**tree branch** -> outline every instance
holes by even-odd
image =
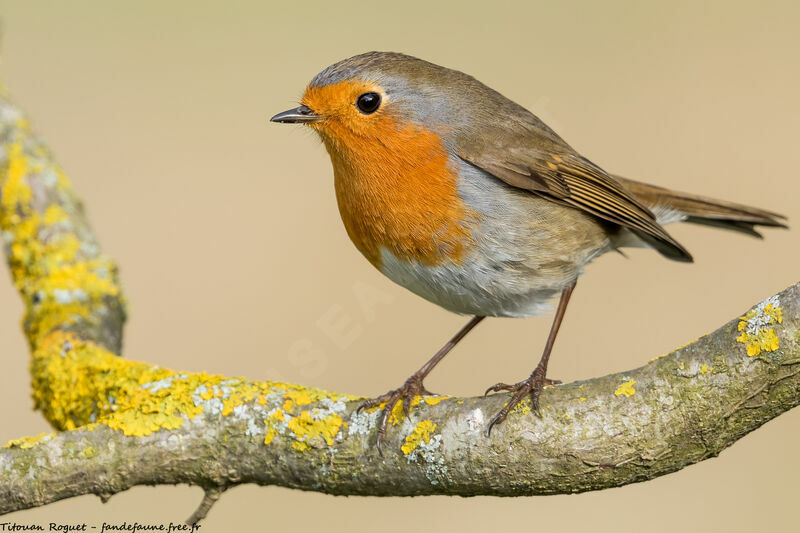
[[[242,483],[272,484],[336,494],[397,496],[430,494],[513,495],[570,493],[606,488],[651,479],[713,456],[750,431],[800,403],[800,285],[794,285],[699,340],[631,371],[544,389],[541,419],[524,403],[487,439],[486,422],[509,397],[504,394],[483,398],[417,397],[410,421],[403,418],[401,407],[396,409],[381,459],[373,448],[378,411],[355,413],[359,398],[290,384],[173,371],[119,357],[125,308],[114,264],[100,252],[77,197],[41,142],[31,134],[21,112],[6,99],[0,97],[0,226],[13,279],[26,305],[25,331],[31,345],[35,405],[59,432],[13,441],[0,451],[0,515],[91,492],[104,498],[137,485],[189,483],[204,488],[207,496],[191,520],[201,519],[224,489]]]
[[[189,525],[195,524],[202,520],[206,517],[213,506],[221,496],[223,491],[222,489],[207,489],[201,502],[201,503],[192,515],[186,520],[186,524]]]

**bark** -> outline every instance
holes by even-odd
[[[225,488],[242,483],[273,484],[334,494],[388,496],[438,494],[514,496],[582,492],[648,480],[714,456],[741,437],[800,402],[800,299],[800,284],[762,302],[705,337],[634,370],[544,389],[539,417],[524,402],[487,438],[486,425],[510,395],[470,398],[426,397],[417,399],[409,421],[397,408],[384,445],[384,459],[374,450],[378,411],[355,413],[358,397],[287,384],[173,371],[119,357],[125,306],[114,263],[102,254],[74,192],[42,143],[31,132],[20,110],[0,96],[0,226],[12,277],[26,305],[25,331],[31,345],[35,405],[59,432],[13,441],[0,451],[0,515],[91,492],[105,498],[136,485],[189,483],[205,488],[207,496],[192,521],[203,516]]]

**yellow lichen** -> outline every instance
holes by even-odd
[[[175,429],[204,410],[202,401],[198,404],[195,399],[206,401],[220,396],[222,416],[233,413],[234,407],[274,391],[275,383],[258,383],[202,373],[181,373],[151,365],[125,360],[90,342],[82,340],[72,333],[56,331],[45,339],[35,353],[32,368],[34,379],[34,400],[50,422],[60,429],[72,429],[96,421],[127,435],[144,436],[159,430]]]
[[[185,421],[203,412],[205,402],[213,400],[220,404],[222,416],[232,414],[234,408],[280,389],[291,388],[290,395],[296,399],[309,398],[315,401],[325,398],[336,400],[341,396],[320,390],[269,382],[259,383],[200,373],[181,373],[151,365],[124,360],[92,343],[83,341],[73,334],[59,331],[49,336],[35,353],[33,366],[35,385],[34,397],[38,406],[55,426],[61,429],[72,429],[95,420],[126,435],[143,436],[157,431],[180,428]],[[342,418],[334,413],[315,420],[307,410],[289,420],[288,427],[299,442],[308,442],[320,437],[330,446],[342,423]],[[283,410],[278,409],[264,422],[268,425],[264,444],[269,444],[278,432],[274,425],[287,419]]]
[[[273,441],[274,437],[278,435],[278,431],[276,423],[285,421],[284,411],[280,409],[277,409],[272,412],[264,422],[267,426],[267,430],[264,442],[264,444],[269,444]]]
[[[19,216],[15,211],[27,209],[32,197],[32,192],[25,179],[28,172],[29,160],[23,149],[22,143],[14,142],[6,146],[6,153],[7,161],[5,171],[5,181],[0,191],[2,202],[2,211],[15,222],[19,222]]]
[[[738,342],[746,343],[746,349],[747,355],[751,357],[759,355],[763,351],[771,352],[777,350],[779,347],[779,340],[773,328],[762,332],[758,337],[753,337],[746,333],[744,333],[737,338]]]
[[[39,435],[26,437],[10,441],[3,447],[8,448],[14,448],[29,449],[41,442],[44,442],[52,438],[53,434],[51,433],[40,433]]]
[[[624,396],[628,397],[633,396],[636,392],[634,386],[636,381],[632,379],[623,383],[615,390],[614,395],[617,396]]]
[[[442,401],[451,397],[447,396],[425,396],[424,399],[425,403],[429,405],[436,405]]]
[[[700,369],[701,374],[706,374],[704,373],[712,372],[714,369],[714,367],[708,367],[707,365],[703,364]]]
[[[405,413],[403,405],[403,399],[394,405],[392,412],[390,416],[389,421],[394,427],[401,422],[405,418]],[[413,411],[413,407],[418,406],[422,401],[422,397],[418,395],[412,399],[410,403],[409,412]],[[380,408],[383,408],[385,404],[381,404]]]
[[[60,171],[48,160],[46,152],[26,142],[26,131],[17,131],[17,139],[5,144],[7,161],[0,170],[0,228],[4,231],[8,244],[8,259],[14,283],[24,298],[28,311],[25,323],[27,334],[32,347],[57,326],[68,326],[92,316],[97,307],[105,305],[106,296],[120,296],[115,277],[116,268],[110,260],[98,254],[93,243],[83,243],[76,235],[67,231],[74,224],[54,225],[69,219],[69,215],[58,202],[35,208],[34,201],[41,201],[40,195],[34,195],[28,180],[29,176],[46,171],[60,175]],[[57,193],[66,197],[72,195],[67,181],[59,179]]]
[[[287,412],[293,412],[297,406],[302,407],[321,400],[327,398],[333,401],[337,401],[343,398],[351,402],[362,398],[354,395],[335,393],[323,390],[284,383],[274,383],[274,388],[283,388],[287,391],[283,394],[284,402],[282,409]]]
[[[287,411],[291,411],[295,405],[302,406],[312,403],[312,397],[308,389],[301,389],[297,390],[290,390],[283,396],[286,400],[282,408]]]
[[[95,448],[91,446],[87,446],[82,452],[81,455],[85,458],[89,458],[93,457],[97,455],[97,452]]]
[[[176,379],[172,387],[153,392],[141,386],[146,383],[159,381],[175,375],[173,371],[125,360],[90,342],[83,341],[72,333],[57,331],[44,340],[34,354],[33,365],[35,403],[58,429],[71,429],[101,418],[105,425],[122,431],[127,435],[147,435],[159,429],[172,429],[181,426],[184,415],[190,418],[202,411],[202,407],[195,406],[191,394],[195,386],[203,382],[204,375],[195,375],[192,383]]]
[[[46,225],[53,225],[58,223],[67,219],[68,217],[66,213],[61,206],[56,204],[52,204],[46,209],[43,220]]]
[[[222,398],[223,408],[221,414],[226,416],[232,413],[235,407],[248,403],[256,399],[259,395],[263,395],[264,387],[262,384],[248,382],[239,378],[234,380],[229,380]],[[270,387],[275,386],[272,383]]]
[[[402,452],[407,455],[417,448],[420,444],[429,442],[433,433],[437,426],[432,420],[425,420],[418,423],[414,430],[405,438],[405,442],[401,447]]]
[[[294,449],[303,450],[308,448],[308,442],[321,439],[330,446],[334,443],[334,438],[338,433],[343,421],[342,417],[336,414],[332,414],[319,419],[314,419],[308,411],[302,411],[299,416],[293,417],[288,423],[288,428],[295,436],[297,440],[293,445]],[[306,446],[299,447],[295,445],[302,444]]]
[[[746,345],[746,352],[749,357],[760,355],[762,351],[772,352],[778,349],[780,345],[779,339],[774,328],[770,326],[782,323],[783,314],[778,301],[777,297],[771,297],[760,304],[741,317],[737,330],[741,333],[735,340]]]
[[[706,336],[704,335],[694,340],[688,342],[674,349],[676,350],[673,351],[678,351],[682,350],[687,347],[702,339],[702,338]],[[664,355],[668,355],[670,354],[666,354]]]
[[[512,410],[513,413],[517,413],[523,415],[527,414],[531,412],[531,402],[530,398],[525,398],[514,406]]]
[[[283,390],[296,402],[317,401],[326,398],[336,401],[342,396],[320,390],[269,382],[259,383],[200,373],[181,373],[151,365],[125,360],[96,345],[68,332],[56,331],[44,339],[34,354],[32,369],[34,378],[34,401],[48,419],[59,429],[71,429],[96,421],[127,435],[143,436],[159,430],[175,429],[204,410],[204,401],[217,401],[223,416],[231,414],[234,408],[247,402],[255,402],[278,389]],[[297,439],[304,441],[320,437],[330,445],[343,420],[337,415],[325,416],[318,420],[313,419],[308,411],[304,411],[289,422],[289,427]],[[287,418],[282,410],[276,410],[267,422],[266,444],[276,435],[274,424]]]

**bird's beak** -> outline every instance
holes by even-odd
[[[296,108],[285,111],[277,114],[270,119],[271,122],[286,123],[305,123],[319,121],[322,117],[312,111],[309,107],[303,105]]]

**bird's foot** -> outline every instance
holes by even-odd
[[[514,393],[511,398],[503,408],[493,417],[488,426],[487,431],[487,436],[491,434],[491,431],[494,426],[503,422],[514,407],[522,401],[526,395],[530,395],[531,399],[531,409],[540,416],[539,399],[543,387],[560,384],[562,381],[545,378],[545,368],[538,366],[527,379],[512,385],[501,383],[496,384],[486,390],[485,395],[491,392],[509,391]]]
[[[429,395],[433,394],[424,387],[422,375],[414,374],[399,388],[388,392],[375,398],[367,400],[357,408],[357,413],[364,409],[368,409],[379,406],[383,404],[381,420],[378,428],[377,441],[376,445],[379,455],[383,458],[382,449],[382,443],[385,437],[387,427],[392,415],[394,409],[398,402],[402,401],[403,410],[407,418],[410,418],[410,412],[412,403],[416,396]]]

